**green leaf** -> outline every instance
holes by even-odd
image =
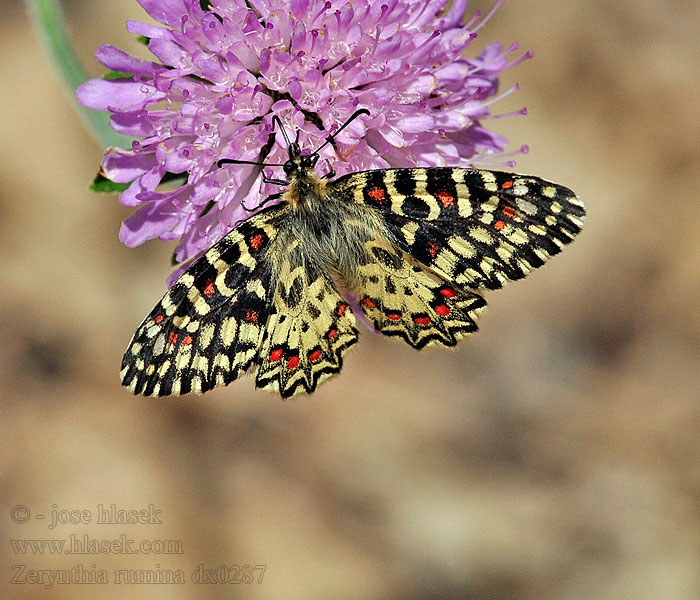
[[[138,36],[137,39],[137,41],[147,46],[148,46],[149,43],[151,39],[145,36]]]
[[[100,173],[98,173],[89,188],[91,191],[103,193],[109,193],[120,192],[126,189],[130,186],[130,183],[116,183],[106,178]]]
[[[130,73],[115,71],[109,71],[101,77],[106,80],[125,79],[133,79],[134,75]]]
[[[188,74],[187,77],[195,81],[196,81],[210,85],[215,85],[214,82],[213,82],[209,80],[193,74]]]
[[[98,173],[91,184],[89,190],[101,193],[109,193],[120,192],[126,189],[130,186],[131,182],[125,183],[116,183],[106,178],[100,173]],[[187,182],[187,175],[185,174],[166,172],[161,180],[161,184],[176,184],[172,187],[177,187]]]
[[[169,183],[178,184],[173,187],[178,187],[179,185],[183,185],[187,180],[187,174],[181,173],[176,173],[166,172],[162,178],[160,183],[163,184]]]

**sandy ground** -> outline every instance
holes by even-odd
[[[0,329],[5,349],[0,355],[1,585],[6,598],[347,600],[361,599],[686,600],[700,598],[700,396],[699,141],[700,4],[691,1],[509,2],[483,30],[475,46],[495,39],[533,50],[536,57],[504,76],[504,85],[520,82],[521,92],[503,103],[504,112],[528,105],[529,117],[497,121],[498,131],[532,148],[517,169],[567,184],[584,198],[590,215],[581,236],[567,251],[527,279],[491,295],[480,333],[455,350],[417,351],[367,332],[347,359],[343,374],[311,396],[284,402],[243,380],[204,396],[156,400],[130,397],[117,383],[121,355],[136,325],[162,294],[172,246],[156,242],[131,251],[117,241],[118,223],[130,213],[112,196],[92,195],[87,189],[102,153],[80,122],[17,3],[2,2],[0,150]],[[76,0],[66,5],[79,53],[95,76],[102,71],[90,56],[102,42],[138,50],[122,23],[145,16],[134,0]],[[122,539],[108,552],[69,554],[13,546],[8,540],[81,540]],[[109,583],[70,585],[29,582],[26,573],[76,568],[90,574],[104,569]],[[113,503],[117,510],[144,510],[141,523],[97,523]],[[266,565],[262,583],[231,583],[245,566]],[[167,585],[134,583],[139,577],[166,576],[180,569],[186,582]],[[24,565],[26,583],[10,584],[16,565]],[[197,583],[206,571],[217,583]]]

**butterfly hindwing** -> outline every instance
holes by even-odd
[[[266,325],[264,338],[257,363],[256,387],[279,391],[284,398],[300,392],[310,393],[315,390],[318,384],[341,369],[343,353],[357,341],[358,333],[355,327],[355,318],[348,304],[339,294],[324,267],[311,259],[302,242],[294,238],[283,248],[277,248],[278,263],[276,268],[277,290],[273,297],[272,311]]]
[[[477,330],[478,313],[487,305],[481,295],[473,291],[461,289],[449,283],[420,263],[407,253],[391,244],[388,239],[380,237],[366,243],[368,254],[375,258],[359,268],[362,285],[358,291],[360,307],[376,329],[386,335],[400,337],[419,350],[435,341],[451,347],[462,337]]]
[[[500,288],[507,281],[521,278],[561,250],[562,246],[569,243],[580,230],[585,211],[581,202],[571,190],[538,178],[495,171],[452,168],[420,168],[369,171],[348,175],[336,181],[338,193],[346,198],[372,207],[383,216],[386,228],[399,246],[429,268],[456,285],[467,288]]]

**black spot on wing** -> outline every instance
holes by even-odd
[[[395,270],[400,270],[402,266],[402,258],[380,247],[372,247],[372,252],[374,256],[380,263],[388,268]]]
[[[406,197],[403,202],[401,209],[406,216],[416,219],[426,219],[430,212],[430,207],[426,201],[419,197],[411,195]]]
[[[220,254],[220,258],[224,261],[229,264],[233,264],[237,262],[240,258],[241,254],[240,247],[238,243],[233,243]]]
[[[365,172],[366,180],[363,190],[363,199],[366,204],[377,207],[386,207],[390,206],[389,196],[384,178],[384,171],[380,170],[370,171]]]
[[[435,198],[440,207],[442,219],[451,216],[457,217],[458,213],[457,191],[456,184],[452,176],[454,170],[450,168],[433,168],[427,169],[426,176],[426,191]]]
[[[416,181],[410,169],[397,169],[395,172],[394,181],[393,185],[398,193],[404,196],[410,196],[414,195],[416,187]]]
[[[197,261],[193,267],[191,273],[194,277],[194,285],[201,294],[208,298],[212,297],[216,291],[213,283],[218,274],[217,270],[206,259],[202,259]]]
[[[469,170],[464,170],[464,182],[468,187],[472,206],[480,205],[487,202],[493,194],[485,189],[484,185],[484,181],[479,171]]]

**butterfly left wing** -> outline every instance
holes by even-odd
[[[371,208],[384,229],[365,248],[372,259],[361,266],[360,305],[377,329],[388,335],[399,335],[417,349],[434,340],[450,346],[462,335],[475,331],[478,314],[486,305],[478,290],[499,288],[507,281],[521,278],[555,254],[579,232],[585,210],[576,195],[566,188],[537,178],[498,172],[452,168],[392,169],[354,173],[340,178],[331,184],[331,193],[345,202],[354,202]]]

